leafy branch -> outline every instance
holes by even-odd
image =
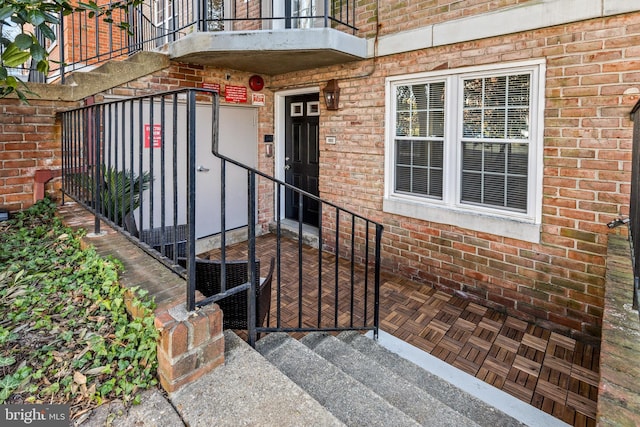
[[[125,10],[131,6],[139,6],[144,0],[118,0],[101,6],[92,0],[86,3],[82,2],[74,6],[69,0],[1,0],[0,5],[0,74],[0,99],[14,93],[22,100],[26,100],[26,93],[30,93],[25,83],[10,74],[8,69],[24,66],[33,60],[36,70],[46,75],[49,71],[50,66],[49,53],[35,34],[41,34],[45,41],[54,42],[57,36],[51,27],[60,23],[60,18],[76,12],[88,12],[89,18],[102,17],[104,22],[110,23],[130,33],[130,24],[126,22],[115,23],[112,17],[114,12],[118,10]],[[22,31],[15,36],[7,33],[6,28],[14,28],[18,26]]]

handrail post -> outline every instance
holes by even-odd
[[[328,24],[329,20],[328,18],[329,14],[329,0],[324,0],[324,27],[327,28],[330,26]]]
[[[220,234],[221,270],[221,289],[223,292],[227,290],[226,275],[226,160],[220,158],[220,210],[221,208],[220,217],[221,230]]]
[[[188,196],[187,207],[187,227],[188,231],[187,242],[187,311],[195,311],[196,272],[195,249],[195,244],[196,198],[196,102],[196,93],[191,90],[188,92],[187,119],[187,155],[188,159],[187,172],[187,192]]]
[[[383,229],[382,225],[376,223],[375,250],[375,273],[374,307],[374,329],[373,333],[375,341],[378,339],[380,318],[379,320],[380,302],[380,274],[381,252],[381,241]]]
[[[137,19],[137,14],[136,14],[133,6],[129,5],[127,9],[128,18],[127,18],[130,25],[130,31],[127,35],[128,42],[127,51],[128,55],[137,50],[136,36],[139,30]]]
[[[94,199],[95,203],[94,208],[94,232],[96,235],[100,235],[100,216],[102,213],[102,203],[101,192],[102,182],[100,162],[100,130],[99,107],[95,106],[91,108],[92,113],[90,115],[93,127],[93,133],[94,175]]]
[[[256,324],[257,317],[256,314],[256,304],[257,292],[256,285],[260,278],[256,276],[256,246],[255,242],[256,234],[255,219],[256,199],[255,195],[256,183],[256,174],[252,171],[248,171],[248,178],[248,243],[249,269],[248,276],[250,283],[248,303],[248,322],[247,320],[248,329],[249,345],[254,348],[257,339]]]
[[[65,64],[65,49],[64,26],[65,16],[61,13],[60,15],[59,34],[59,39],[60,69],[61,83],[64,84],[65,82],[65,70],[64,72]]]
[[[206,26],[207,12],[207,0],[196,0],[196,18],[197,26],[198,30],[202,32],[206,31],[205,26]]]

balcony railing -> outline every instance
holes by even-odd
[[[35,70],[21,72],[25,79],[28,75],[30,81],[54,81],[60,78],[64,83],[64,75],[69,72],[98,65],[110,59],[124,58],[139,51],[151,51],[182,38],[193,32],[228,32],[330,28],[343,32],[356,34],[355,20],[356,0],[299,0],[295,2],[280,0],[247,1],[243,0],[158,0],[127,10],[115,9],[109,22],[105,22],[102,16],[94,16],[89,12],[77,12],[60,18],[60,23],[52,29],[57,33],[57,42],[49,47],[51,63],[49,76],[37,76]]]
[[[317,331],[372,330],[377,337],[379,322],[380,259],[382,226],[358,214],[348,211],[245,165],[218,151],[218,93],[201,89],[184,89],[175,91],[91,105],[61,113],[62,136],[62,186],[64,197],[71,197],[95,214],[94,232],[99,235],[101,220],[124,233],[134,243],[186,279],[187,310],[247,292],[247,319],[256,319],[257,303],[250,295],[256,295],[257,277],[256,238],[268,223],[275,222],[275,266],[274,283],[266,300],[274,302],[273,314],[264,325],[247,321],[249,343],[254,343],[258,333],[277,331]],[[235,240],[246,239],[245,259],[233,259],[248,266],[249,278],[236,287],[227,284],[224,269],[220,271],[220,292],[201,298],[195,291],[199,289],[197,262],[203,263],[196,253],[197,243],[205,239],[218,242],[219,262],[225,266],[227,261],[226,248],[233,235]],[[286,193],[298,202],[300,214],[304,203],[316,203],[319,210],[317,236],[319,243],[318,258],[310,260],[303,252],[302,215],[297,220],[299,231],[295,250],[285,253],[281,231],[282,209]],[[209,169],[196,165],[196,156],[199,162],[210,160]],[[285,256],[288,265],[298,265],[288,271],[283,268]],[[291,315],[291,306],[296,307],[297,315]],[[309,322],[310,309],[316,320]],[[269,265],[268,259],[262,259],[262,265]]]

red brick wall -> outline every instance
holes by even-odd
[[[311,72],[278,76],[272,80],[273,87],[285,87],[338,78],[342,91],[339,112],[321,112],[321,142],[328,135],[338,135],[338,145],[321,145],[320,189],[321,197],[385,223],[383,268],[445,290],[458,293],[515,316],[579,334],[599,336],[603,303],[605,258],[608,230],[605,224],[619,214],[628,214],[631,144],[632,133],[629,112],[637,100],[640,86],[640,14],[636,13],[543,29],[535,31],[410,52]],[[432,70],[437,67],[449,69],[543,57],[547,62],[544,153],[543,211],[541,243],[536,244],[440,224],[382,213],[384,174],[384,77]]]
[[[248,30],[258,30],[262,29],[262,22],[260,18],[262,15],[262,2],[247,2],[240,0],[235,0],[231,6],[231,7],[235,12],[235,19],[239,20],[233,23],[233,30],[237,31]],[[229,28],[229,24],[225,23],[225,27]]]
[[[33,185],[35,171],[41,169],[55,169],[61,169],[60,130],[55,118],[55,113],[61,109],[70,107],[72,103],[33,100],[27,105],[15,99],[0,99],[0,207],[6,208],[12,211],[23,209],[33,204]],[[55,179],[46,186],[46,191],[51,197],[59,198],[60,179]]]

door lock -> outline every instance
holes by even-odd
[[[288,170],[292,167],[289,165],[285,165],[284,168],[284,170]]]

